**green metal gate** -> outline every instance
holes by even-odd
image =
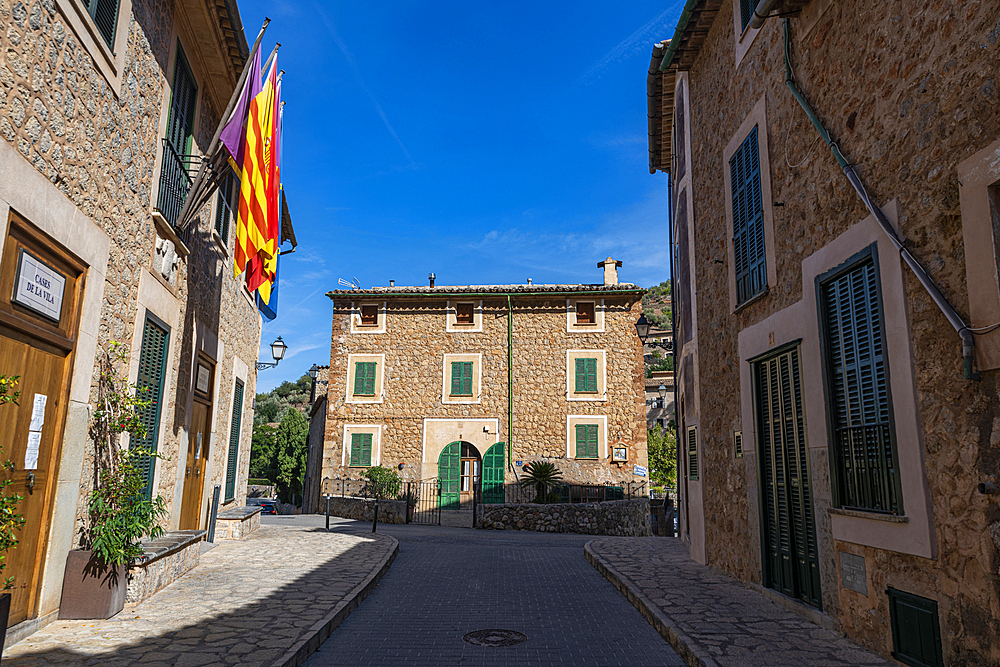
[[[452,442],[443,449],[439,457],[438,478],[441,490],[439,501],[439,505],[442,510],[460,510],[459,494],[460,490],[460,476],[461,442]]]
[[[764,567],[764,582],[766,586],[821,608],[820,578],[803,410],[798,348],[791,348],[754,364],[759,431],[758,449],[760,453]]]

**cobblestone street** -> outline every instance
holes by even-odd
[[[582,666],[639,665],[679,667],[684,664],[673,650],[625,599],[583,558],[583,545],[593,536],[512,531],[489,531],[408,525],[379,525],[379,532],[395,536],[400,544],[397,560],[368,599],[336,630],[307,663],[311,667],[367,665],[578,665]],[[462,637],[475,630],[509,629],[527,636],[525,642],[510,647],[487,647],[467,644]],[[358,523],[354,527],[338,524],[337,531],[367,529],[371,524]]]
[[[715,570],[698,564],[689,558],[685,547],[679,540],[655,538],[597,538],[588,544],[588,560],[610,580],[616,584],[685,658],[688,664],[709,667],[889,667],[893,664],[833,632],[818,626]]]
[[[323,630],[333,616],[342,617],[346,598],[354,597],[369,577],[386,566],[396,547],[396,541],[386,534],[330,534],[319,528],[262,526],[243,541],[223,542],[201,556],[200,565],[151,598],[105,621],[56,621],[4,652],[3,665],[13,667],[60,665],[97,665],[108,667],[140,664],[145,667],[286,664],[309,639],[318,633],[317,644],[326,634]]]

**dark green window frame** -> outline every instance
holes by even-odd
[[[837,267],[817,277],[816,282],[828,422],[831,441],[829,448],[834,507],[888,514],[900,515],[904,513],[895,436],[877,249],[873,244]]]
[[[733,252],[736,281],[736,303],[741,305],[767,290],[767,278],[760,159],[758,141],[758,129],[755,125],[730,160],[730,176],[733,224]]]
[[[597,359],[580,357],[575,359],[575,393],[597,393],[598,389],[597,374]]]
[[[576,459],[598,459],[598,424],[575,424],[576,448]]]
[[[139,361],[139,368],[136,383],[137,393],[150,403],[138,413],[139,419],[146,431],[144,437],[130,436],[130,448],[143,448],[153,453],[157,452],[159,427],[162,410],[164,381],[168,363],[170,327],[147,311],[143,330]],[[143,456],[136,462],[145,481],[141,496],[148,500],[152,499],[156,457]]]
[[[93,20],[99,32],[109,47],[113,50],[120,6],[120,0],[81,0]]]
[[[700,477],[697,442],[697,427],[691,426],[687,430],[688,444],[688,477],[689,481],[699,481]]]
[[[351,445],[349,463],[349,467],[371,467],[372,451],[373,434],[369,433],[351,433]]]
[[[224,502],[232,501],[235,497],[235,493],[240,437],[241,433],[244,389],[244,384],[241,380],[237,379],[234,386],[233,405],[226,476]]]
[[[376,362],[356,362],[355,367],[355,374],[354,395],[359,396],[375,396]]]
[[[473,374],[473,362],[451,362],[451,396],[473,396],[472,386]]]

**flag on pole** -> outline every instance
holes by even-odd
[[[249,72],[232,114],[220,134],[220,140],[229,154],[228,161],[237,175],[241,173],[244,156],[246,125],[250,106],[255,97],[260,93],[262,87],[261,76],[261,54],[258,46],[245,66],[249,68]]]
[[[269,161],[273,178],[269,184],[268,205],[269,238],[261,252],[263,281],[258,287],[258,291],[265,304],[269,302],[271,287],[276,279],[277,259],[281,242],[281,220],[279,208],[279,202],[281,191],[280,166],[282,131],[283,105],[281,101],[281,84],[282,72],[278,75],[275,99],[275,107],[276,121],[269,153]]]
[[[274,279],[268,284],[269,290],[269,297],[266,301],[263,296],[264,287],[262,286],[258,291],[256,295],[256,301],[258,309],[266,320],[270,321],[275,319],[277,315],[278,293],[278,273],[279,269],[277,257],[276,259]]]
[[[273,169],[274,163],[270,156],[276,119],[275,107],[277,75],[277,56],[275,56],[261,90],[250,104],[246,128],[235,243],[234,278],[246,270],[250,259],[264,249],[271,235],[269,216],[272,208],[269,202],[271,180],[276,178]],[[255,275],[248,272],[248,287],[252,292],[260,283],[254,284],[262,273]]]

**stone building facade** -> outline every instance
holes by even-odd
[[[244,505],[261,320],[251,296],[232,275],[232,216],[217,196],[185,230],[174,229],[174,214],[184,195],[174,190],[193,171],[198,157],[185,157],[182,167],[166,153],[175,144],[185,156],[196,156],[206,149],[249,53],[236,2],[136,0],[0,0],[4,30],[0,37],[0,239],[0,279],[6,287],[0,308],[0,375],[21,375],[22,407],[4,406],[3,420],[14,419],[15,428],[0,434],[3,456],[15,461],[14,491],[26,496],[21,508],[28,520],[19,547],[8,556],[8,570],[21,585],[14,594],[11,622],[16,637],[57,617],[67,551],[79,547],[87,519],[86,502],[94,473],[88,427],[102,358],[113,340],[130,350],[129,380],[150,388],[155,404],[143,415],[150,432],[143,444],[163,455],[150,464],[146,491],[167,499],[166,529],[205,529],[213,486],[221,485],[223,506]],[[29,263],[36,275],[56,284],[49,297],[52,313],[28,303],[18,291]],[[47,397],[36,462],[27,447],[37,395]]]
[[[501,503],[503,486],[515,484],[524,464],[537,460],[554,461],[567,483],[596,484],[646,481],[634,468],[647,465],[642,353],[634,325],[641,311],[642,288],[618,283],[616,262],[605,260],[605,283],[593,285],[525,285],[393,287],[328,292],[333,302],[332,343],[320,479],[358,479],[368,464],[399,468],[404,481],[441,480],[445,507],[466,507],[476,477],[482,475],[484,497],[495,488]]]
[[[650,172],[669,172],[673,219],[679,412],[682,461],[680,528],[695,560],[710,564],[774,596],[812,607],[819,619],[872,649],[910,664],[1000,665],[1000,496],[991,494],[1000,462],[1000,397],[997,380],[1000,309],[996,220],[1000,205],[1000,108],[996,76],[1000,68],[1000,17],[993,2],[872,3],[834,0],[762,2],[763,13],[778,11],[791,19],[769,18],[756,28],[745,1],[707,0],[691,3],[671,41],[655,46],[648,74]],[[967,326],[974,330],[974,373],[964,373],[962,339],[884,229],[898,237]],[[840,165],[789,88],[792,81],[847,160]],[[889,223],[882,226],[844,174],[850,163]]]

